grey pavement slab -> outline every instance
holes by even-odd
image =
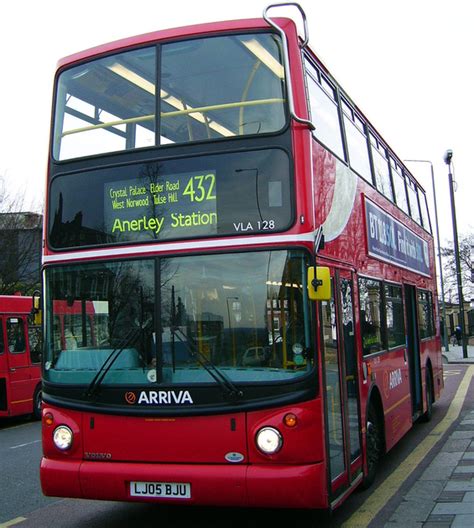
[[[432,514],[439,515],[457,515],[461,514],[470,515],[474,515],[474,503],[464,502],[459,502],[457,503],[437,503],[433,509]]]
[[[408,492],[405,497],[408,500],[422,500],[426,501],[428,500],[435,501],[439,496],[443,490],[444,486],[444,481],[432,480],[426,481],[417,481]]]
[[[384,528],[399,528],[403,526],[403,528],[423,528],[427,525],[422,522],[416,522],[412,521],[404,522],[403,525],[399,523],[397,522],[390,522],[390,521],[384,525]]]
[[[443,481],[443,483],[449,479],[453,473],[456,466],[450,466],[436,465],[432,464],[426,469],[420,477],[419,481]]]
[[[474,525],[474,514],[470,514],[472,515],[456,515],[454,520],[452,524],[451,523],[451,528],[472,528]]]
[[[455,439],[449,438],[445,444],[442,448],[442,452],[455,452],[460,451],[464,452],[471,445],[471,441],[469,438],[459,439]]]
[[[404,527],[411,522],[422,522],[426,520],[433,508],[434,502],[423,499],[417,500],[403,500],[390,519],[390,522],[402,523]]]
[[[474,491],[474,482],[466,481],[450,481],[446,483],[445,490],[450,491]]]
[[[459,465],[454,469],[454,473],[474,473],[474,465]]]
[[[451,435],[450,438],[455,439],[473,439],[474,437],[474,430],[456,430],[458,431],[454,431]]]

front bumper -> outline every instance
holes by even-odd
[[[148,502],[156,502],[169,504],[244,507],[285,508],[327,508],[327,492],[325,486],[326,478],[323,464],[316,464],[296,466],[282,465],[200,465],[136,463],[69,460],[54,460],[43,457],[40,468],[40,474],[43,493],[47,496],[69,497],[102,500]],[[152,498],[131,496],[130,489],[130,481],[151,482],[189,482],[191,486],[191,498]]]

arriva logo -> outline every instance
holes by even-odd
[[[393,389],[398,386],[402,384],[402,376],[401,369],[397,369],[389,373],[389,385],[390,389]]]
[[[169,405],[176,404],[180,405],[187,404],[192,404],[194,403],[189,391],[185,390],[176,391],[170,390],[163,390],[161,391],[143,391],[139,392],[138,401],[134,393],[128,391],[125,395],[126,403],[132,404],[137,403],[138,405],[142,404],[153,405]],[[136,398],[131,397],[132,393]]]

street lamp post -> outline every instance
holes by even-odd
[[[454,251],[455,260],[458,291],[459,309],[459,315],[462,334],[462,342],[463,358],[468,358],[466,335],[465,328],[464,305],[462,286],[462,278],[460,262],[459,248],[457,224],[456,217],[453,180],[451,166],[452,168],[452,162],[453,150],[447,150],[444,157],[444,161],[448,166],[448,174],[450,194],[453,229]]]
[[[427,160],[409,159],[411,160],[403,160],[406,162],[429,163],[431,168],[431,175],[433,194],[434,207],[436,230],[437,238],[438,254],[439,270],[441,290],[442,309],[443,317],[443,343],[446,351],[449,351],[449,341],[447,333],[446,319],[445,296],[444,290],[443,269],[442,265],[441,252],[439,228],[438,218],[437,201],[433,164],[431,161]]]

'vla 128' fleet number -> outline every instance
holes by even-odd
[[[275,229],[275,220],[260,220],[256,222],[234,222],[233,225],[236,232],[258,231],[273,230]]]

